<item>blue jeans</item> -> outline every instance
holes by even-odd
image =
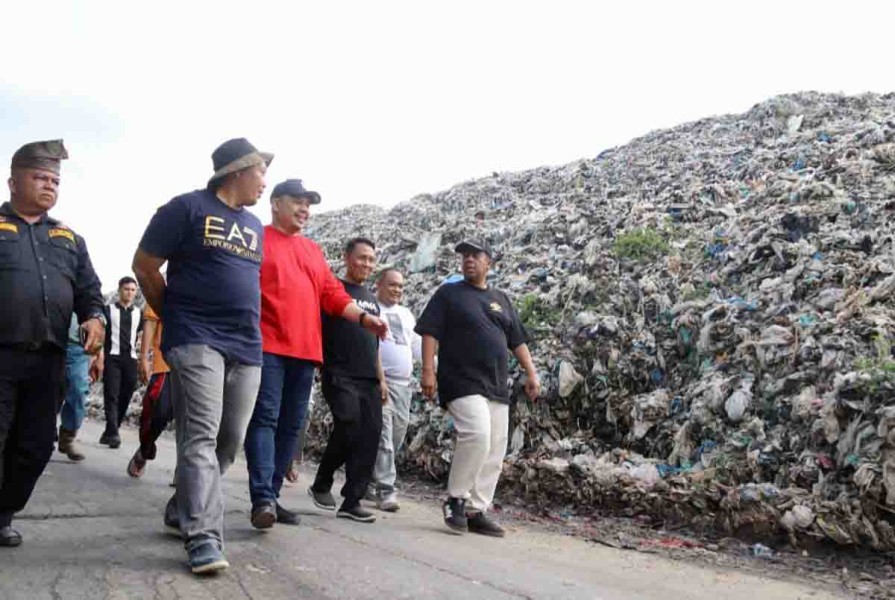
[[[253,506],[276,501],[286,473],[292,460],[297,438],[304,422],[314,375],[315,362],[268,353],[264,353],[260,388],[252,417],[246,433],[245,448],[249,477],[250,496]]]
[[[74,344],[67,344],[65,364],[66,382],[66,393],[61,412],[61,425],[63,429],[73,432],[80,428],[84,418],[86,407],[86,400],[89,390],[89,369],[90,357],[86,354],[81,346]]]

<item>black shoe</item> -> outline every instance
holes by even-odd
[[[165,527],[168,533],[181,537],[182,537],[179,520],[179,516],[176,503],[176,494],[171,497],[166,505],[163,519]]]
[[[0,547],[16,547],[22,545],[22,538],[20,534],[10,526],[0,527]]]
[[[369,523],[374,523],[377,517],[371,512],[364,508],[359,503],[347,509],[344,504],[339,509],[336,517],[350,519],[358,522]]]
[[[468,531],[493,537],[505,537],[505,530],[495,522],[487,517],[484,512],[478,511],[467,516]]]
[[[276,521],[282,523],[289,525],[299,525],[301,521],[300,516],[296,513],[283,507],[277,502],[275,507],[276,511]]]
[[[277,521],[277,512],[273,503],[266,503],[253,507],[251,513],[251,524],[257,529],[270,529]]]
[[[99,443],[107,446],[112,449],[117,449],[121,444],[121,440],[120,436],[116,433],[112,433],[104,432],[100,438]]]
[[[308,488],[308,492],[316,506],[324,510],[333,511],[336,509],[336,502],[330,491],[320,492],[314,490],[313,486]]]
[[[444,521],[451,531],[460,534],[468,531],[468,524],[465,512],[465,499],[456,498],[452,497],[448,497],[448,499],[444,501],[443,506]]]

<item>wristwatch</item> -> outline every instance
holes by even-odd
[[[359,316],[358,323],[359,325],[363,326],[364,322],[364,319],[368,316],[368,312],[361,312]]]
[[[87,320],[96,319],[100,321],[104,328],[107,326],[107,321],[103,312],[101,311],[97,311],[89,315]]]

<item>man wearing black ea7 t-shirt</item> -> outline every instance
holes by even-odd
[[[347,273],[341,283],[363,313],[357,323],[322,313],[323,352],[324,362],[321,375],[321,386],[324,397],[333,415],[334,425],[313,484],[308,490],[316,506],[328,510],[336,510],[335,501],[331,493],[335,471],[345,464],[346,481],[341,490],[343,501],[336,517],[368,523],[375,521],[375,515],[361,506],[360,502],[371,480],[375,464],[382,425],[382,405],[387,402],[388,393],[378,354],[379,339],[387,334],[388,326],[379,317],[380,311],[375,297],[363,284],[372,272],[376,258],[374,243],[366,238],[353,238],[346,246],[344,258]]]
[[[434,361],[436,348],[438,352],[437,387],[440,399],[452,416],[458,434],[448,482],[448,498],[444,503],[444,521],[451,530],[458,533],[468,531],[502,538],[505,531],[485,514],[493,499],[507,445],[509,404],[507,350],[512,351],[526,372],[525,390],[530,400],[535,400],[540,392],[540,383],[526,343],[527,334],[511,302],[504,293],[488,286],[487,275],[492,259],[491,246],[483,240],[471,239],[458,244],[456,251],[462,255],[463,282],[444,285],[436,291],[421,316],[415,329],[422,337],[422,386],[424,395],[434,399],[436,388]]]

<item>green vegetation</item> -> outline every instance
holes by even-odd
[[[640,261],[649,260],[667,254],[669,250],[669,245],[662,235],[654,229],[644,228],[629,231],[618,236],[613,244],[613,248],[617,256]]]
[[[890,387],[895,385],[895,361],[892,357],[892,344],[888,339],[880,335],[875,335],[873,339],[875,356],[856,359],[854,365],[856,369],[870,376],[868,390],[871,394],[878,392],[881,385],[886,384]]]
[[[542,297],[534,293],[525,295],[519,302],[518,307],[519,316],[528,331],[535,331],[546,326],[552,327],[560,321],[561,313],[558,309],[554,309],[547,304]]]

